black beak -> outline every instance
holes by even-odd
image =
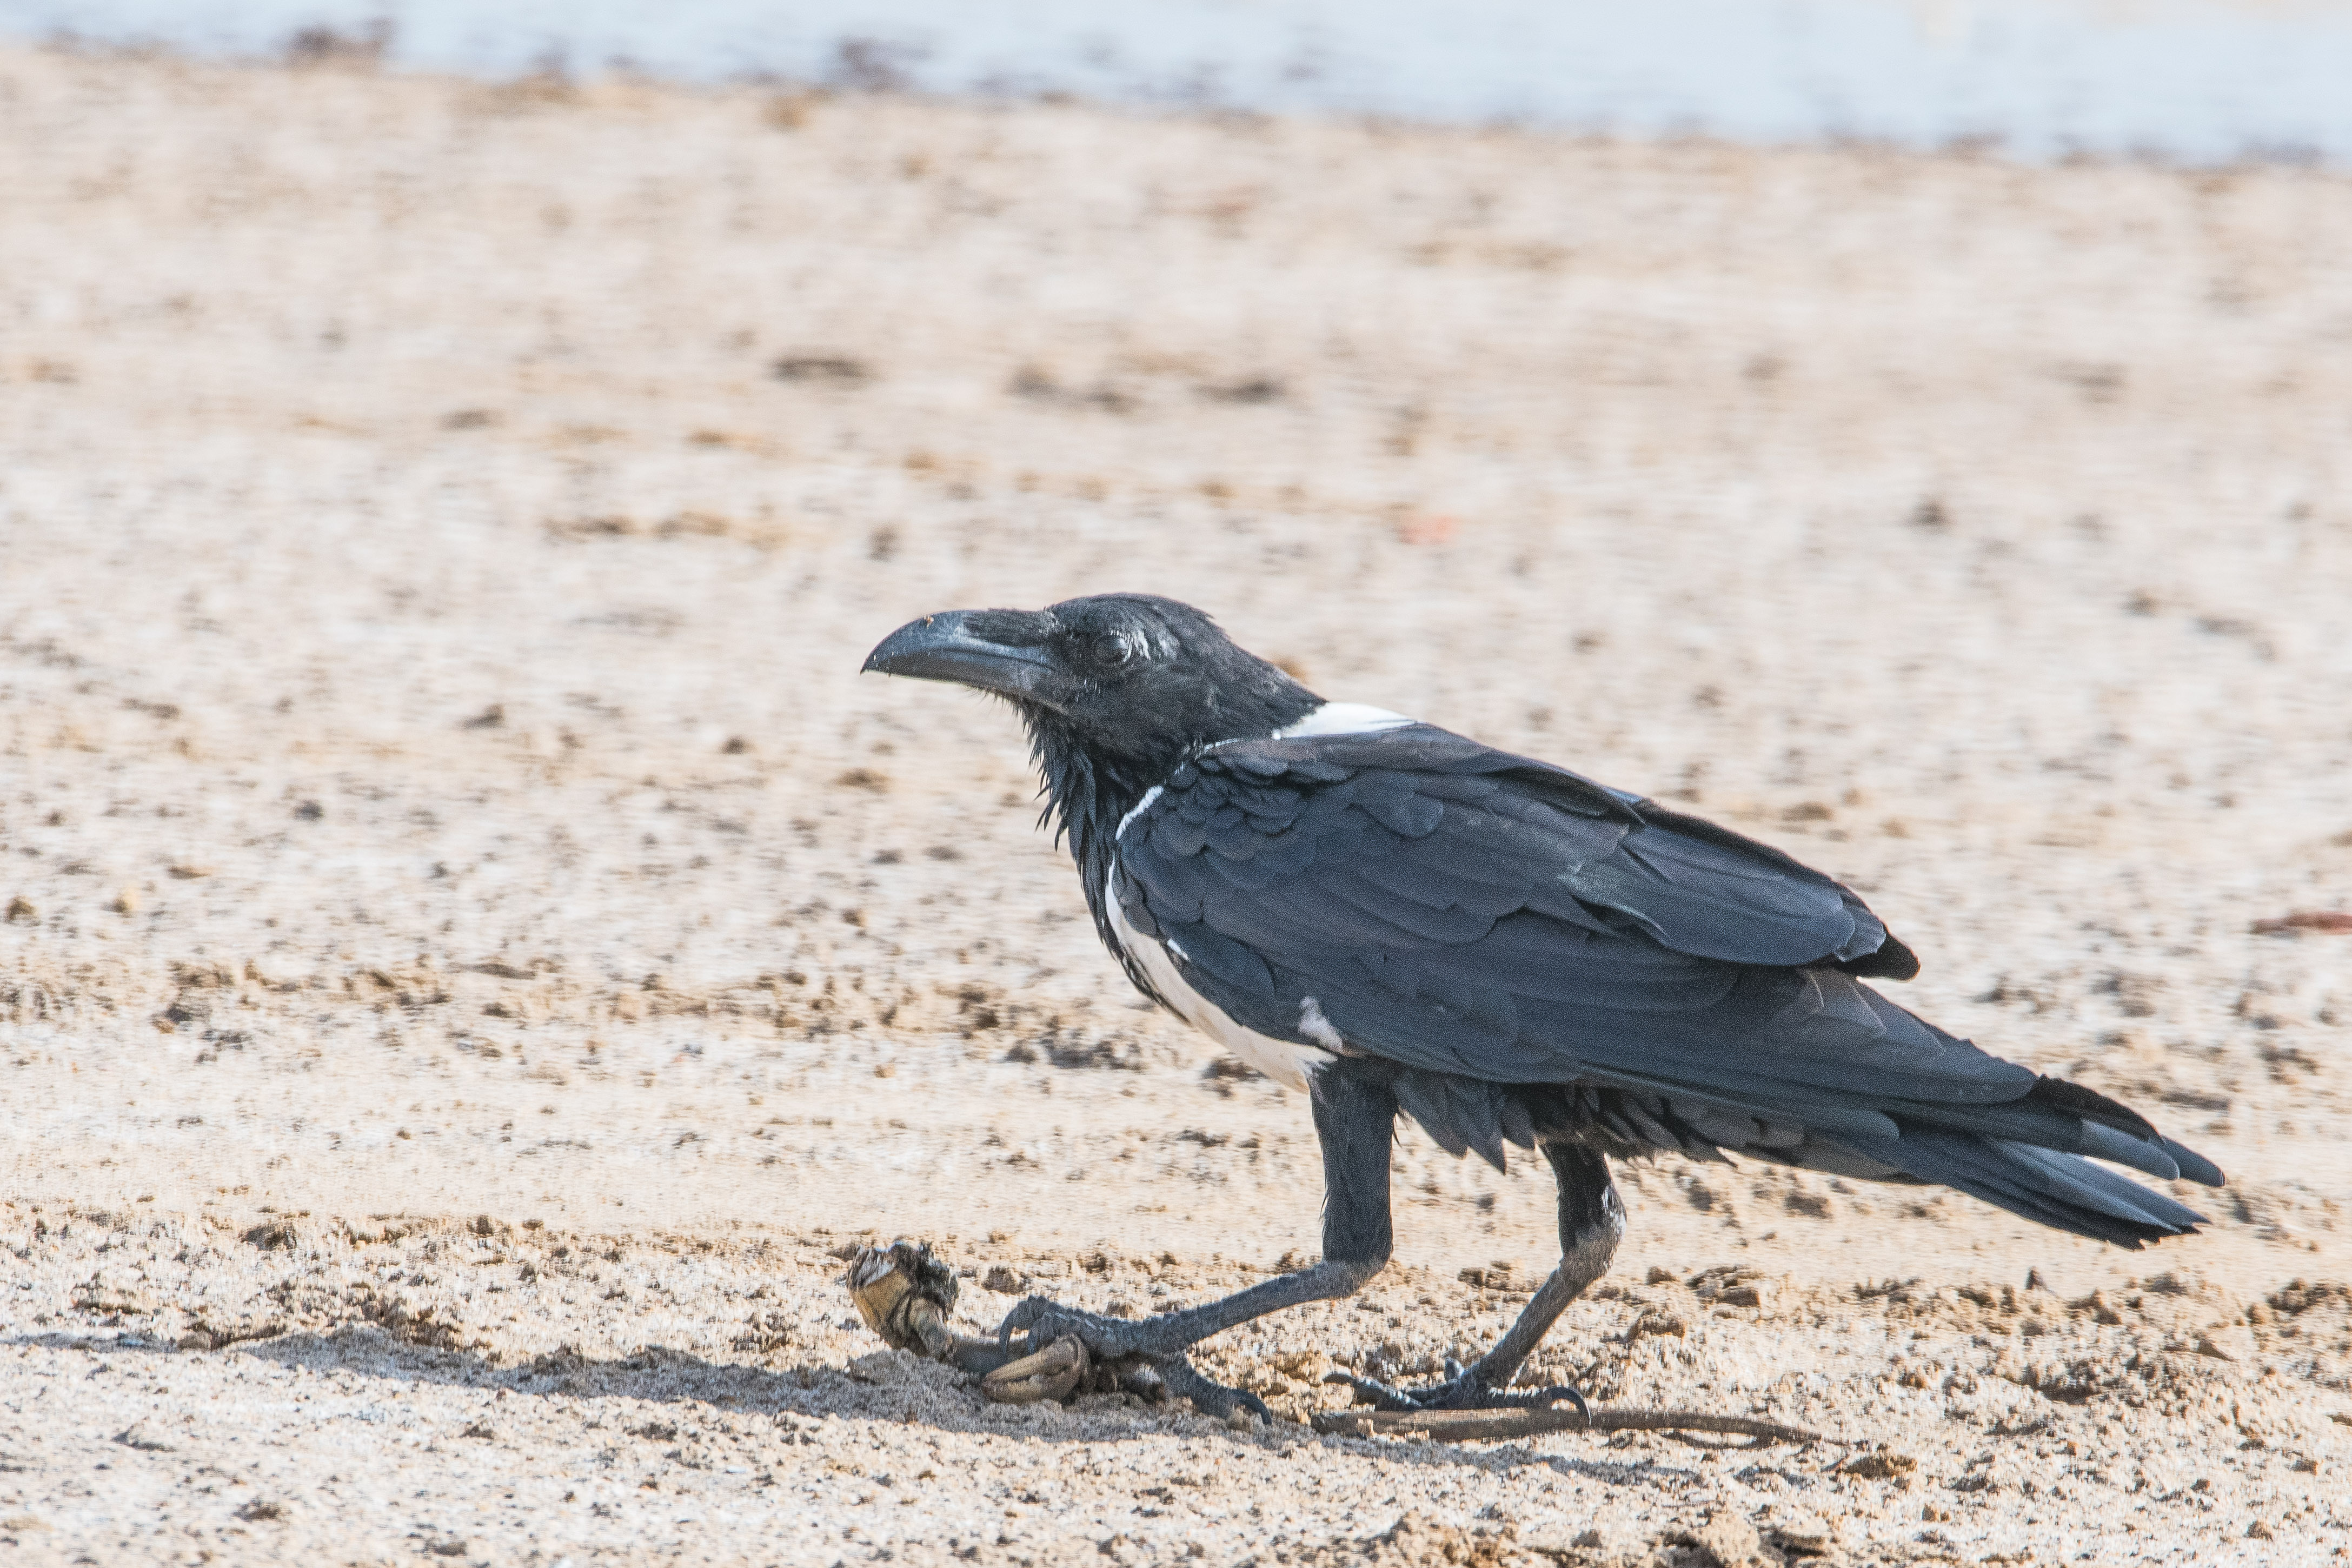
[[[1045,647],[1002,644],[974,634],[970,628],[973,612],[956,611],[927,616],[898,628],[871,652],[862,667],[865,671],[957,683],[1053,706],[1051,689],[1060,674]]]

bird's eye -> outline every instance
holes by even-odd
[[[1126,635],[1119,633],[1107,633],[1095,639],[1094,655],[1097,661],[1106,668],[1117,668],[1129,662],[1134,655],[1134,644]]]

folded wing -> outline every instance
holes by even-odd
[[[1249,1029],[1309,1045],[1305,1018],[1403,1069],[1503,1086],[1582,1085],[1647,1124],[1639,1140],[1706,1156],[1720,1147],[1843,1172],[1939,1181],[2041,1220],[2127,1243],[2196,1223],[2181,1205],[2068,1155],[2114,1160],[2158,1176],[2219,1180],[2219,1173],[2120,1105],[1989,1055],[1876,994],[1857,977],[1916,974],[1917,962],[1852,891],[1770,847],[1559,770],[1422,725],[1383,732],[1228,743],[1179,770],[1119,833],[1115,894],[1129,924],[1169,943],[1186,981]],[[1453,1088],[1405,1093],[1407,1107],[1443,1141],[1499,1156],[1500,1141],[1528,1131],[1526,1094],[1494,1099]]]

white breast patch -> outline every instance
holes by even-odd
[[[1142,969],[1156,992],[1189,1023],[1275,1081],[1304,1092],[1308,1087],[1310,1075],[1346,1050],[1345,1042],[1312,996],[1303,1000],[1298,1027],[1316,1046],[1281,1040],[1244,1027],[1186,983],[1175,960],[1185,957],[1181,947],[1147,937],[1127,921],[1112,882],[1107,879],[1104,894],[1111,928],[1123,951]],[[1367,704],[1328,701],[1270,738],[1278,740],[1318,736],[1379,732],[1415,723],[1412,718]],[[1155,784],[1120,821],[1113,840],[1160,797],[1163,788]]]
[[[1243,1026],[1203,996],[1184,979],[1176,962],[1160,942],[1144,935],[1129,922],[1116,896],[1115,880],[1107,878],[1104,895],[1113,931],[1122,949],[1137,962],[1155,990],[1180,1016],[1273,1080],[1297,1090],[1307,1090],[1310,1075],[1333,1059],[1326,1050],[1269,1037]],[[1306,1005],[1335,1047],[1340,1039],[1311,1000]]]

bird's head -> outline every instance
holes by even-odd
[[[1066,742],[1122,771],[1171,767],[1192,752],[1217,741],[1268,735],[1315,710],[1320,700],[1275,666],[1236,647],[1203,612],[1172,599],[1119,593],[1074,599],[1037,611],[987,609],[946,612],[923,617],[895,631],[867,656],[865,670],[961,683],[1003,696],[1015,704],[1045,752]]]

